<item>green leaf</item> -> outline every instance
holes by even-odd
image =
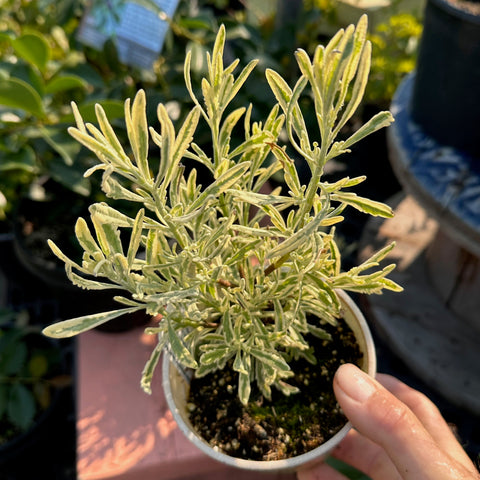
[[[250,395],[251,391],[251,387],[249,375],[248,373],[241,372],[239,373],[238,388],[239,398],[243,405],[247,405]]]
[[[143,369],[141,380],[141,387],[144,392],[148,394],[152,393],[151,385],[155,369],[159,361],[167,340],[167,336],[160,333],[157,345],[156,345]]]
[[[93,204],[89,207],[90,215],[97,217],[101,220],[100,221],[121,227],[133,227],[134,219],[131,218],[106,204],[102,202]]]
[[[278,204],[289,205],[295,201],[290,197],[277,195],[256,193],[248,191],[242,190],[229,189],[225,192],[231,195],[235,198],[243,202],[249,203],[253,205],[261,206],[268,205],[274,205]]]
[[[103,290],[110,289],[121,288],[123,287],[114,284],[106,283],[93,280],[82,277],[74,273],[71,266],[67,264],[66,270],[68,279],[72,282],[72,284],[83,289],[92,290]]]
[[[13,170],[22,170],[29,173],[34,173],[37,168],[36,156],[34,150],[29,146],[25,146],[17,152],[9,152],[5,156],[6,158],[1,157],[0,168],[0,173]]]
[[[282,371],[290,371],[290,368],[286,361],[280,355],[273,351],[262,350],[256,347],[252,347],[250,350],[251,355],[252,355],[258,360],[277,370]]]
[[[167,319],[168,325],[168,338],[171,350],[178,362],[185,366],[189,368],[198,368],[198,364],[177,334],[176,330],[173,327],[171,321]]]
[[[156,294],[146,295],[144,299],[147,302],[153,302],[164,305],[173,302],[178,302],[193,299],[198,295],[198,290],[194,287],[190,288],[186,288],[181,290],[174,290],[166,291]],[[150,265],[150,268],[154,269],[164,266],[160,264],[158,267],[154,265]]]
[[[258,237],[279,237],[278,233],[264,228],[260,228],[248,227],[237,224],[233,224],[232,229],[236,231],[253,237],[257,236]]]
[[[220,128],[219,143],[222,145],[229,143],[232,133],[233,129],[245,112],[246,108],[242,107],[231,112],[223,122],[221,129]]]
[[[89,208],[90,214],[97,216],[101,219],[102,222],[109,223],[121,227],[133,227],[135,220],[128,216],[120,212],[107,204],[102,202],[92,204]],[[161,229],[161,225],[153,219],[144,216],[144,224],[146,228],[150,228]]]
[[[12,39],[14,38],[11,32],[7,31],[4,31],[0,32],[0,41],[11,42]]]
[[[355,29],[355,32],[352,41],[352,51],[347,60],[347,64],[341,80],[341,91],[340,96],[337,102],[339,108],[341,108],[346,97],[349,86],[357,71],[358,66],[361,61],[362,54],[366,39],[368,24],[368,19],[366,15],[362,15]],[[356,92],[357,98],[352,99],[356,102],[360,100],[363,95],[363,91]]]
[[[0,104],[9,107],[23,110],[35,116],[44,118],[45,114],[41,98],[37,91],[29,84],[23,80],[11,78],[0,81]]]
[[[267,140],[272,140],[272,137],[270,133],[264,131],[252,136],[243,142],[230,153],[229,158],[233,158],[243,154],[243,153],[251,151],[252,149],[261,148],[265,146]]]
[[[11,43],[17,55],[38,68],[42,72],[44,72],[51,55],[51,51],[47,41],[41,34],[33,33],[29,33],[12,40]]]
[[[54,254],[56,256],[67,265],[72,266],[76,268],[82,272],[82,268],[72,260],[67,257],[54,242],[50,239],[47,240],[48,245]]]
[[[275,326],[275,332],[283,333],[287,331],[288,322],[281,303],[279,299],[274,299],[273,302],[274,306]]]
[[[80,150],[80,146],[68,135],[63,127],[47,127],[40,126],[38,131],[41,136],[60,156],[66,166],[75,166],[74,158]],[[80,165],[75,165],[77,173],[81,171]],[[60,163],[58,159],[55,163]]]
[[[98,123],[101,130],[105,138],[122,159],[128,164],[127,156],[110,123],[106,112],[104,108],[99,104],[95,104],[95,112]],[[81,117],[76,122],[83,128]],[[75,108],[74,113],[77,118],[79,114],[78,109]]]
[[[148,127],[146,115],[146,99],[144,90],[139,90],[135,97],[130,110],[130,98],[125,101],[125,118],[128,136],[134,155],[138,167],[144,179],[150,178],[150,174],[148,162],[148,141],[149,143]]]
[[[282,257],[289,254],[301,244],[305,243],[305,239],[310,237],[313,233],[317,231],[320,227],[325,217],[326,211],[322,210],[306,225],[274,248],[268,253],[268,258],[278,257]]]
[[[91,192],[91,185],[88,179],[84,177],[80,168],[75,168],[75,166],[69,166],[59,157],[55,157],[50,164],[50,170],[52,178],[68,189],[86,198]]]
[[[395,292],[403,292],[404,290],[402,286],[393,281],[389,279],[383,278],[381,281],[382,287],[392,291]]]
[[[205,365],[217,365],[219,369],[220,367],[228,358],[232,356],[233,352],[231,347],[227,346],[223,347],[216,346],[214,350],[204,353],[200,358],[200,364]]]
[[[286,123],[289,134],[289,140],[298,152],[308,160],[310,160],[310,141],[308,136],[308,132],[302,112],[298,106],[298,101],[308,82],[305,77],[300,77],[293,89],[292,94],[286,115]],[[299,146],[292,133],[292,127],[296,134],[300,140],[301,146]]]
[[[10,421],[24,431],[32,424],[35,416],[36,409],[35,400],[32,392],[23,385],[19,383],[14,383],[10,389],[7,410],[8,417]]]
[[[239,373],[249,374],[246,368],[245,363],[242,356],[241,350],[238,350],[236,354],[233,366],[233,370]]]
[[[96,242],[91,234],[90,230],[86,221],[81,216],[77,221],[75,225],[75,234],[77,239],[81,246],[88,254],[93,255],[94,253],[101,252],[100,248]]]
[[[235,338],[235,334],[232,322],[231,316],[229,311],[226,311],[223,315],[222,321],[222,325],[224,330],[226,343],[231,345],[234,342]]]
[[[334,99],[338,91],[342,86],[342,77],[353,52],[353,36],[355,28],[353,25],[349,25],[345,30],[339,41],[335,49],[326,49],[326,54],[325,58],[326,62],[326,73],[327,81],[325,94],[326,106],[328,107],[333,106]]]
[[[302,189],[297,170],[295,166],[294,162],[286,153],[284,148],[280,148],[277,144],[271,144],[272,152],[276,158],[281,164],[283,169],[285,181],[292,192],[294,196],[300,196],[302,193]]]
[[[183,157],[186,151],[193,139],[194,133],[198,124],[200,115],[200,109],[196,107],[190,111],[181,128],[178,134],[174,144],[173,151],[173,159],[175,163],[178,163]]]
[[[347,122],[352,117],[362,100],[368,80],[371,62],[371,42],[366,42],[362,51],[354,84],[352,90],[351,97],[336,127],[334,135],[336,135]]]
[[[298,49],[295,53],[297,63],[302,73],[308,80],[313,91],[316,104],[316,110],[319,114],[323,114],[324,104],[323,96],[320,90],[323,86],[323,76],[320,75],[317,82],[313,67],[313,66],[307,53],[302,49]],[[320,55],[320,52],[324,52],[324,48],[321,46],[317,46],[314,59]],[[316,66],[318,62],[313,61]]]
[[[262,205],[262,210],[269,216],[272,223],[279,231],[279,232],[284,233],[286,230],[286,224],[282,215],[278,209],[271,205]]]
[[[239,249],[233,252],[232,251],[233,255],[225,259],[224,265],[237,265],[239,261],[245,260],[245,259],[249,258],[251,254],[248,252],[254,252],[256,247],[260,243],[260,239],[251,240],[251,241]]]
[[[332,193],[345,188],[349,188],[357,185],[361,183],[366,180],[366,176],[353,177],[355,178],[350,179],[350,177],[346,177],[334,183],[323,182],[323,187],[325,192]]]
[[[140,209],[137,215],[133,226],[129,244],[127,256],[127,260],[129,269],[131,269],[137,253],[141,241],[143,225],[144,215],[144,210]]]
[[[371,118],[367,123],[362,126],[351,136],[343,143],[343,148],[348,148],[359,141],[378,130],[382,128],[387,127],[394,121],[394,119],[391,113],[387,111],[383,111],[378,113]]]
[[[105,173],[102,178],[102,188],[108,198],[119,200],[124,200],[143,203],[145,198],[131,191],[131,190],[124,187],[116,180],[110,175],[108,170],[105,170]]]
[[[201,107],[199,102],[194,93],[191,81],[192,57],[193,56],[197,59],[201,59],[199,63],[203,63],[203,55],[197,53],[199,48],[196,43],[193,43],[187,51],[185,58],[184,65],[184,78],[186,87],[189,94],[191,98],[194,102],[201,110],[202,113],[205,117],[205,112]],[[194,62],[194,65],[198,62]],[[202,69],[200,67],[198,70]]]
[[[386,204],[358,196],[354,193],[350,192],[339,192],[331,195],[331,200],[341,202],[351,206],[360,211],[374,216],[380,216],[386,218],[391,218],[394,214],[392,209]]]
[[[161,125],[161,135],[152,135],[152,137],[160,148],[160,165],[156,180],[156,186],[161,186],[162,197],[173,178],[175,173],[175,170],[178,165],[174,160],[173,151],[175,139],[175,130],[172,122],[164,105],[159,103],[157,110],[157,116]],[[177,162],[181,159],[176,158]]]
[[[43,329],[43,333],[47,336],[55,338],[68,338],[89,330],[128,313],[132,313],[141,309],[141,307],[131,307],[122,309],[83,316],[55,323]]]
[[[292,91],[286,82],[279,73],[271,69],[267,69],[265,73],[268,82],[270,87],[282,109],[286,113],[288,109],[288,105],[292,95]]]
[[[93,100],[84,103],[78,106],[78,111],[86,124],[88,122],[93,123],[97,121],[96,110],[96,105],[100,103],[106,115],[111,121],[124,118],[124,102],[117,100]],[[73,114],[61,119],[62,121],[72,123],[74,119]]]
[[[118,164],[119,160],[115,151],[103,138],[99,140],[91,136],[87,133],[71,126],[68,131],[73,138],[93,152],[102,162],[107,164],[112,163]],[[87,128],[93,129],[92,124],[87,124]]]
[[[313,334],[316,337],[323,340],[331,340],[331,335],[327,332],[323,328],[315,326],[309,323],[308,327],[309,333]]]
[[[257,362],[255,372],[255,379],[258,386],[264,398],[271,400],[271,384],[275,382],[276,373],[274,369],[263,363]]]
[[[197,200],[190,205],[187,210],[187,214],[202,206],[205,207],[206,202],[209,197],[213,196],[217,197],[232,186],[243,176],[250,166],[250,162],[242,162],[236,164],[230,168],[215,181],[208,186],[197,199]]]
[[[106,257],[119,253],[123,253],[123,247],[120,238],[120,233],[117,226],[106,222],[104,220],[100,215],[92,214],[91,217],[97,237],[98,242]]]
[[[258,60],[252,60],[246,65],[231,87],[228,92],[228,96],[224,99],[225,105],[231,102],[247,79],[251,73],[258,63]]]
[[[45,87],[45,93],[50,94],[55,94],[66,91],[79,88],[80,89],[86,89],[88,85],[87,82],[80,77],[72,75],[57,75],[48,82]]]
[[[195,376],[196,378],[200,378],[218,370],[218,366],[215,364],[203,365],[202,363],[195,371]]]
[[[0,353],[1,371],[6,375],[18,375],[25,365],[28,357],[28,352],[26,344],[20,341],[13,341],[7,345]]]

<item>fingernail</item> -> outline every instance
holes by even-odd
[[[365,402],[377,389],[377,388],[373,380],[364,372],[357,367],[351,364],[347,364],[340,367],[337,372],[335,378],[338,387],[348,396],[354,400],[361,403]]]

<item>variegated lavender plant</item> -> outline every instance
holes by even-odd
[[[358,196],[349,189],[364,181],[366,177],[344,178],[332,184],[322,180],[325,163],[346,152],[356,142],[394,121],[389,112],[380,112],[344,141],[337,140],[339,133],[353,115],[361,100],[369,74],[371,47],[366,39],[367,19],[364,15],[357,25],[339,31],[326,46],[318,46],[312,60],[303,49],[295,53],[301,76],[292,89],[277,72],[267,69],[266,80],[277,102],[263,123],[251,120],[252,106],[228,109],[257,62],[253,60],[235,77],[238,60],[225,67],[223,60],[226,32],[221,27],[208,60],[208,76],[201,81],[202,100],[196,97],[191,81],[189,53],[185,62],[185,81],[194,106],[177,130],[163,105],[158,105],[159,131],[147,125],[145,93],[140,90],[132,103],[125,102],[125,118],[130,146],[121,145],[101,106],[95,107],[99,127],[84,123],[74,104],[77,127],[69,129],[72,136],[98,156],[99,163],[84,175],[103,170],[102,187],[108,198],[126,200],[138,205],[138,213],[134,219],[102,202],[90,206],[92,232],[85,219],[79,217],[74,230],[84,253],[81,263],[73,262],[51,241],[52,250],[64,263],[69,280],[83,289],[122,289],[130,295],[115,297],[121,307],[117,310],[67,320],[46,327],[45,334],[55,337],[73,336],[127,313],[145,309],[148,314],[161,316],[161,321],[146,332],[157,335],[158,342],[144,370],[141,385],[149,393],[153,372],[162,351],[167,347],[182,365],[196,370],[197,377],[224,367],[230,359],[239,375],[239,398],[247,404],[252,382],[256,382],[265,397],[270,397],[272,385],[287,394],[296,390],[287,383],[292,374],[288,361],[301,355],[315,363],[314,355],[305,338],[308,333],[324,337],[323,322],[335,323],[341,313],[337,290],[379,294],[384,289],[398,291],[402,289],[387,277],[395,265],[379,268],[379,262],[390,252],[392,244],[356,268],[342,272],[340,251],[336,243],[334,225],[343,220],[342,213],[348,205],[368,214],[389,217],[393,214],[387,205]],[[203,187],[198,184],[195,169],[186,174],[181,159],[192,159],[210,170],[214,181]],[[299,100],[306,94],[313,98],[318,128],[308,132]],[[198,122],[206,122],[212,134],[208,153],[194,142]],[[286,188],[263,193],[270,178],[278,171],[283,172]],[[301,185],[293,158],[307,163],[311,174],[308,185]],[[233,128],[244,130],[243,140],[234,145],[232,139]],[[149,158],[149,143],[159,146],[160,158]],[[289,142],[281,143],[282,130]]]

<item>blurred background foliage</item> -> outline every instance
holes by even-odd
[[[273,100],[265,90],[264,71],[267,67],[277,69],[286,79],[297,74],[291,53],[298,46],[312,53],[317,44],[328,40],[329,36],[346,22],[344,9],[349,0],[181,0],[170,25],[163,49],[151,70],[136,69],[119,63],[114,40],[107,41],[100,51],[80,44],[76,36],[83,15],[88,7],[88,0],[0,0],[0,218],[7,219],[23,196],[46,201],[65,189],[81,197],[90,197],[97,189],[92,187],[95,178],[84,179],[83,172],[94,162],[89,153],[70,138],[66,131],[73,121],[69,103],[75,100],[86,120],[94,121],[94,104],[101,101],[113,123],[121,129],[119,119],[123,117],[123,100],[142,88],[147,92],[150,120],[154,125],[157,102],[163,102],[174,120],[182,117],[192,106],[183,82],[183,63],[186,50],[191,48],[193,76],[200,78],[206,70],[205,53],[212,43],[219,25],[225,23],[228,34],[228,61],[239,58],[242,66],[255,57],[260,59],[259,65],[249,80],[239,103],[252,103],[254,119],[263,119]],[[391,5],[384,7],[381,19],[371,23],[370,36],[373,46],[373,56],[371,78],[364,102],[383,108],[387,107],[401,78],[414,68],[417,44],[421,31],[421,8],[410,9],[411,13],[403,13],[402,0],[392,0]],[[360,16],[362,8],[348,14]]]

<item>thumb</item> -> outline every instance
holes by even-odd
[[[339,368],[334,379],[334,388],[337,399],[342,409],[352,424],[361,434],[382,447],[393,462],[401,477],[405,479],[424,479],[447,480],[472,478],[472,473],[466,470],[439,447],[420,421],[407,406],[385,389],[382,385],[355,366],[347,363]]]

